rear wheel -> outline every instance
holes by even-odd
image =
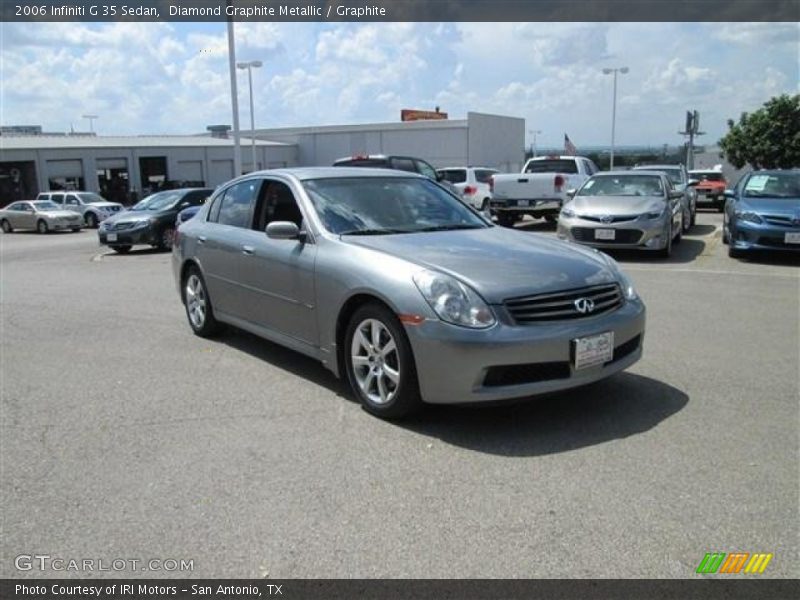
[[[557,215],[545,215],[544,218],[547,223],[552,224],[556,224],[558,219],[557,220]]]
[[[5,219],[3,219],[0,223],[0,227],[2,227],[2,231],[5,233],[9,233],[13,232],[13,228],[9,222]]]
[[[515,214],[504,211],[498,211],[497,216],[498,224],[504,227],[513,227],[518,219]]]
[[[214,316],[211,303],[204,280],[200,272],[196,267],[192,267],[187,273],[184,279],[182,288],[183,300],[190,327],[195,334],[201,337],[210,337],[219,331],[220,325]]]
[[[85,217],[85,222],[88,227],[92,228],[96,228],[98,225],[98,219],[95,214],[90,212]]]
[[[345,367],[351,388],[367,411],[382,418],[400,418],[411,414],[419,409],[422,404],[416,372],[410,345],[402,326],[395,315],[385,307],[377,303],[363,305],[352,316],[346,330],[344,347]]]
[[[47,223],[43,220],[39,220],[37,223],[37,230],[40,234],[44,234],[48,233],[49,229]]]
[[[131,250],[132,246],[130,245],[119,245],[117,246],[112,246],[112,248],[116,253],[121,254],[126,254]]]

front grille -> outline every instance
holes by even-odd
[[[619,285],[612,283],[552,293],[542,294],[505,300],[504,304],[517,324],[525,324],[546,321],[565,320],[595,316],[612,311],[620,307],[624,301]],[[594,306],[593,310],[585,313],[580,313],[574,303],[579,299],[589,299]]]
[[[130,229],[135,225],[135,222],[120,222],[111,224],[107,228],[107,230],[112,231],[118,231]]]
[[[792,217],[780,215],[762,215],[765,222],[774,225],[782,226],[787,227],[792,227],[797,226],[792,223],[793,220]]]
[[[785,243],[783,239],[771,237],[761,237],[757,239],[757,244],[759,245],[777,248],[800,250],[800,244],[795,244]]]
[[[566,361],[553,362],[535,363],[494,366],[488,369],[483,382],[483,387],[500,387],[504,386],[528,384],[554,380],[571,378],[571,370],[570,363]],[[604,367],[612,364],[635,352],[639,347],[642,335],[638,335],[630,340],[615,347],[612,360],[605,363]]]
[[[600,223],[616,223],[637,220],[640,215],[615,215],[605,216],[581,215],[577,215],[577,217],[583,220]],[[604,221],[600,219],[606,219]]]
[[[643,231],[636,229],[615,229],[615,240],[601,240],[595,239],[595,228],[585,227],[574,227],[570,230],[574,239],[580,242],[585,242],[599,244],[637,244],[643,235]]]
[[[484,387],[498,387],[525,384],[558,379],[566,379],[570,377],[570,366],[567,361],[558,362],[538,363],[498,366],[489,367],[483,383]]]

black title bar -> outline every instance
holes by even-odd
[[[2,0],[0,21],[81,21],[85,22],[136,21],[237,21],[398,22],[516,22],[520,21],[603,22],[673,22],[800,21],[800,4],[795,0],[328,0],[90,0]]]

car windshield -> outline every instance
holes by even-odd
[[[36,209],[41,211],[45,211],[60,210],[60,207],[56,203],[49,201],[37,201],[33,203],[33,204]]]
[[[148,210],[160,210],[170,208],[176,204],[180,200],[183,195],[181,192],[173,191],[169,191],[165,192],[160,192],[147,197],[135,205],[131,210],[137,211]]]
[[[749,177],[745,184],[743,195],[748,197],[783,198],[800,199],[800,172],[788,172],[786,173],[754,174]]]
[[[694,179],[701,181],[723,182],[724,180],[722,174],[717,172],[709,173],[703,173],[693,172],[689,175]]]
[[[328,231],[342,235],[369,235],[411,233],[430,231],[485,228],[490,227],[485,221],[446,191],[428,179],[418,178],[374,177],[350,177],[310,180],[303,183],[317,213]]]
[[[572,159],[545,159],[541,160],[534,160],[529,162],[525,169],[525,173],[557,173],[574,174],[578,173],[577,162]]]
[[[93,193],[81,193],[76,195],[81,199],[83,203],[90,204],[101,203],[105,203],[109,201],[97,194]]]
[[[578,192],[577,196],[663,196],[664,194],[661,178],[654,175],[622,175],[616,176],[604,175],[590,178]]]

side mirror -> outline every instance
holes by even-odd
[[[689,179],[687,183],[687,187],[692,187],[697,185],[701,182],[699,180],[695,179]]]
[[[669,192],[669,198],[672,199],[681,199],[684,195],[685,194],[681,191],[677,190],[673,190]]]
[[[266,230],[266,235],[271,239],[299,239],[300,235],[300,231],[298,227],[295,223],[287,221],[276,221],[268,224]]]
[[[725,198],[735,198],[735,192],[731,189],[726,189],[723,194]]]
[[[573,188],[568,190],[567,190],[566,194],[569,198],[573,198],[577,192],[577,190]]]
[[[181,209],[185,208],[189,206],[190,206],[190,202],[186,201],[184,201],[180,203],[178,208]]]

